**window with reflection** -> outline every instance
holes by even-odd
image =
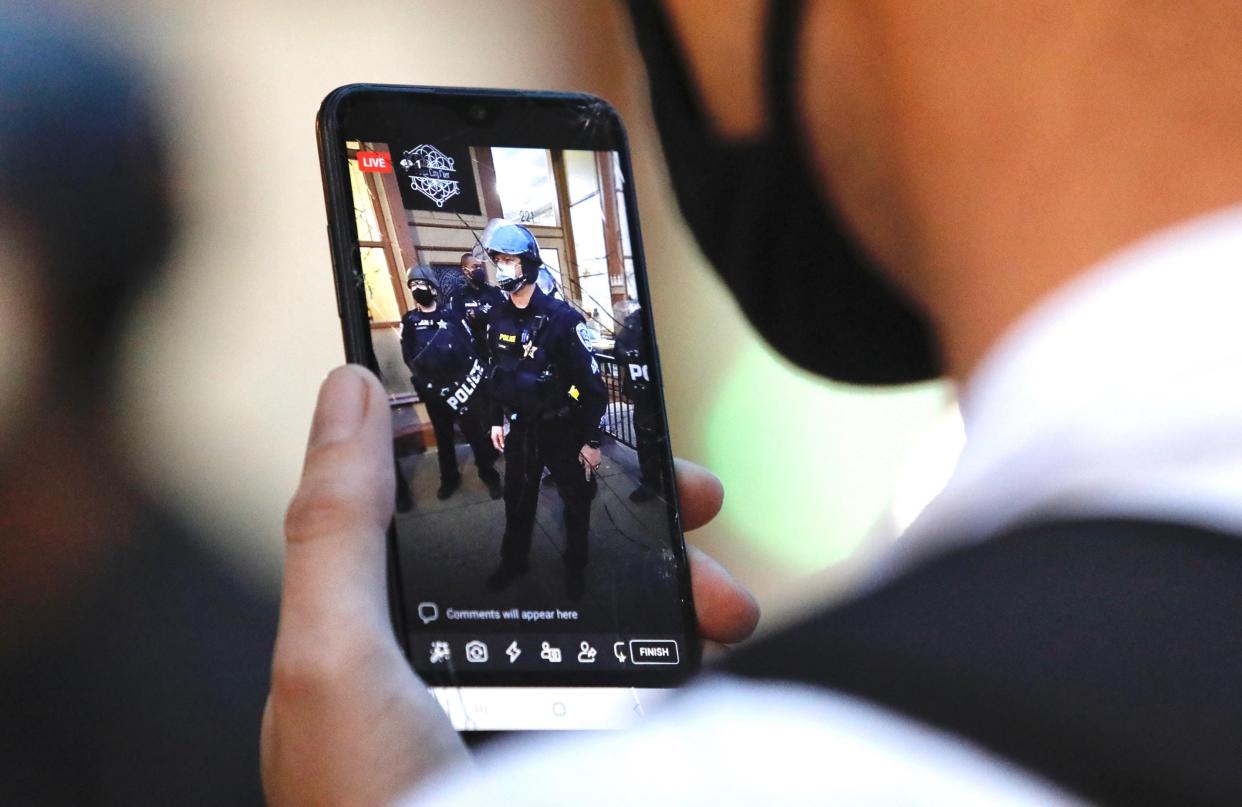
[[[493,147],[491,151],[496,180],[496,187],[504,217],[512,221],[528,225],[560,226],[556,188],[549,152],[541,149]]]

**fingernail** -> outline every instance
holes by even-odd
[[[347,365],[332,371],[322,384],[312,424],[309,444],[311,448],[348,437],[355,433],[361,425],[368,398],[368,385],[360,374],[366,370],[352,365]]]

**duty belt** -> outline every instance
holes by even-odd
[[[543,411],[538,414],[537,419],[544,422],[557,420],[569,416],[574,411],[569,405],[564,405],[560,407]]]
[[[546,422],[556,420],[570,416],[574,411],[574,407],[568,405],[564,405],[559,407],[542,411],[536,415],[529,417],[523,417],[521,414],[515,413],[515,420],[528,422],[533,421]]]

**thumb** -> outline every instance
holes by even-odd
[[[301,481],[286,517],[286,557],[280,619],[273,660],[272,687],[262,725],[261,764],[269,804],[390,804],[424,777],[464,757],[464,751],[439,705],[420,684],[405,661],[389,621],[386,591],[386,530],[392,515],[395,474],[392,456],[390,413],[386,393],[372,373],[355,365],[334,370],[321,386]]]
[[[301,482],[287,512],[285,530],[287,540],[278,644],[308,647],[331,645],[339,636],[377,631],[391,638],[386,591],[386,531],[392,515],[394,492],[391,419],[386,393],[374,375],[359,365],[348,365],[332,371],[321,387],[310,434]]]

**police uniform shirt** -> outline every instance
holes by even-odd
[[[555,371],[557,384],[563,389],[554,390],[550,404],[570,411],[577,407],[582,423],[582,443],[600,440],[600,423],[607,405],[606,393],[598,365],[588,343],[584,317],[566,303],[552,298],[536,286],[525,308],[518,308],[509,299],[494,311],[489,322],[489,344],[494,364],[516,363],[519,372],[549,364]],[[511,403],[499,399],[502,385],[496,384],[492,389],[496,398],[492,421],[494,425],[502,425],[505,414],[511,414]]]
[[[460,334],[453,334],[454,322],[443,303],[431,312],[425,312],[413,307],[402,317],[401,342],[403,359],[418,384],[426,386],[442,380],[432,376],[451,375],[444,366],[444,357],[436,355],[438,344],[433,346],[430,353],[427,348],[436,340],[444,340],[445,352],[462,349],[453,343],[454,337],[460,342]]]
[[[464,286],[451,296],[447,304],[447,312],[452,316],[462,320],[469,331],[480,354],[486,357],[487,351],[487,324],[493,311],[500,307],[506,301],[503,294],[496,286],[486,285],[478,287],[468,281]]]
[[[614,348],[617,360],[621,365],[623,389],[627,395],[633,396],[637,392],[646,392],[650,381],[650,371],[647,358],[641,310],[635,310],[626,316],[616,336]]]
[[[1242,295],[1242,206],[1156,234],[1117,254],[1047,298],[1024,316],[989,353],[963,391],[961,407],[969,438],[949,484],[904,534],[874,585],[967,547],[988,548],[990,536],[1033,519],[1127,518],[1149,523],[1174,522],[1218,532],[1228,541],[1242,536],[1242,382],[1242,341],[1236,333],[1237,303]],[[586,743],[578,739],[526,744],[492,758],[471,781],[460,775],[443,780],[410,802],[433,804],[631,803],[643,793],[662,802],[711,804],[848,803],[1038,804],[1081,803],[1080,798],[980,747],[887,708],[822,687],[746,681],[717,675],[690,689],[671,707],[636,730]]]

